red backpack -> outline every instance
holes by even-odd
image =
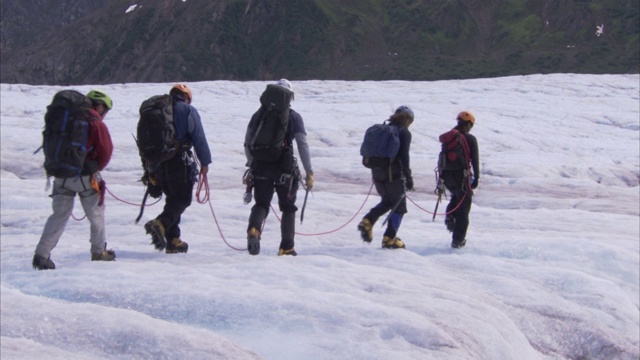
[[[440,135],[439,140],[442,144],[442,149],[439,156],[438,167],[440,173],[444,170],[458,170],[469,169],[470,157],[470,152],[468,144],[464,135],[456,129],[453,129]]]

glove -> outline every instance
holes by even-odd
[[[149,196],[156,199],[161,197],[162,195],[162,189],[160,185],[154,185],[150,183],[147,185],[148,189]]]
[[[405,186],[408,191],[414,191],[414,185],[412,177],[407,177],[405,180]]]
[[[149,194],[152,198],[159,198],[162,194],[162,189],[157,179],[154,175],[150,175],[146,170],[143,176],[142,175],[141,182],[146,186],[147,186]]]
[[[471,187],[472,189],[476,189],[478,185],[478,178],[474,178],[472,182],[471,183]]]
[[[143,185],[147,186],[151,185],[156,186],[160,184],[154,175],[149,175],[149,173],[145,171],[144,175],[142,176],[141,181],[143,184]]]
[[[306,175],[305,184],[307,188],[307,190],[311,190],[313,188],[314,182],[314,176],[313,172],[308,172]]]

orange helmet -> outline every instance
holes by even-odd
[[[192,100],[192,93],[190,89],[184,84],[177,84],[172,87],[170,94],[176,93],[174,92],[177,91],[186,95],[186,102],[190,104]]]
[[[473,114],[467,111],[463,111],[459,113],[457,117],[457,120],[460,121],[470,122],[471,124],[475,124],[475,118]]]

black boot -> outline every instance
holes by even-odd
[[[55,265],[51,259],[49,258],[45,258],[41,256],[37,255],[34,255],[32,263],[33,268],[37,270],[44,270],[55,269]]]

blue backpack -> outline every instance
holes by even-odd
[[[386,121],[381,124],[375,124],[367,129],[360,149],[360,153],[363,158],[362,161],[363,165],[368,168],[382,168],[390,165],[397,156],[400,146],[400,141],[398,131],[398,127],[388,124]]]
[[[43,144],[36,152],[43,148],[45,157],[44,166],[48,177],[51,176],[64,178],[77,176],[81,174],[88,149],[87,145],[90,117],[91,101],[83,94],[74,90],[62,90],[54,95],[52,102],[47,108],[44,119],[45,123],[43,134]]]

